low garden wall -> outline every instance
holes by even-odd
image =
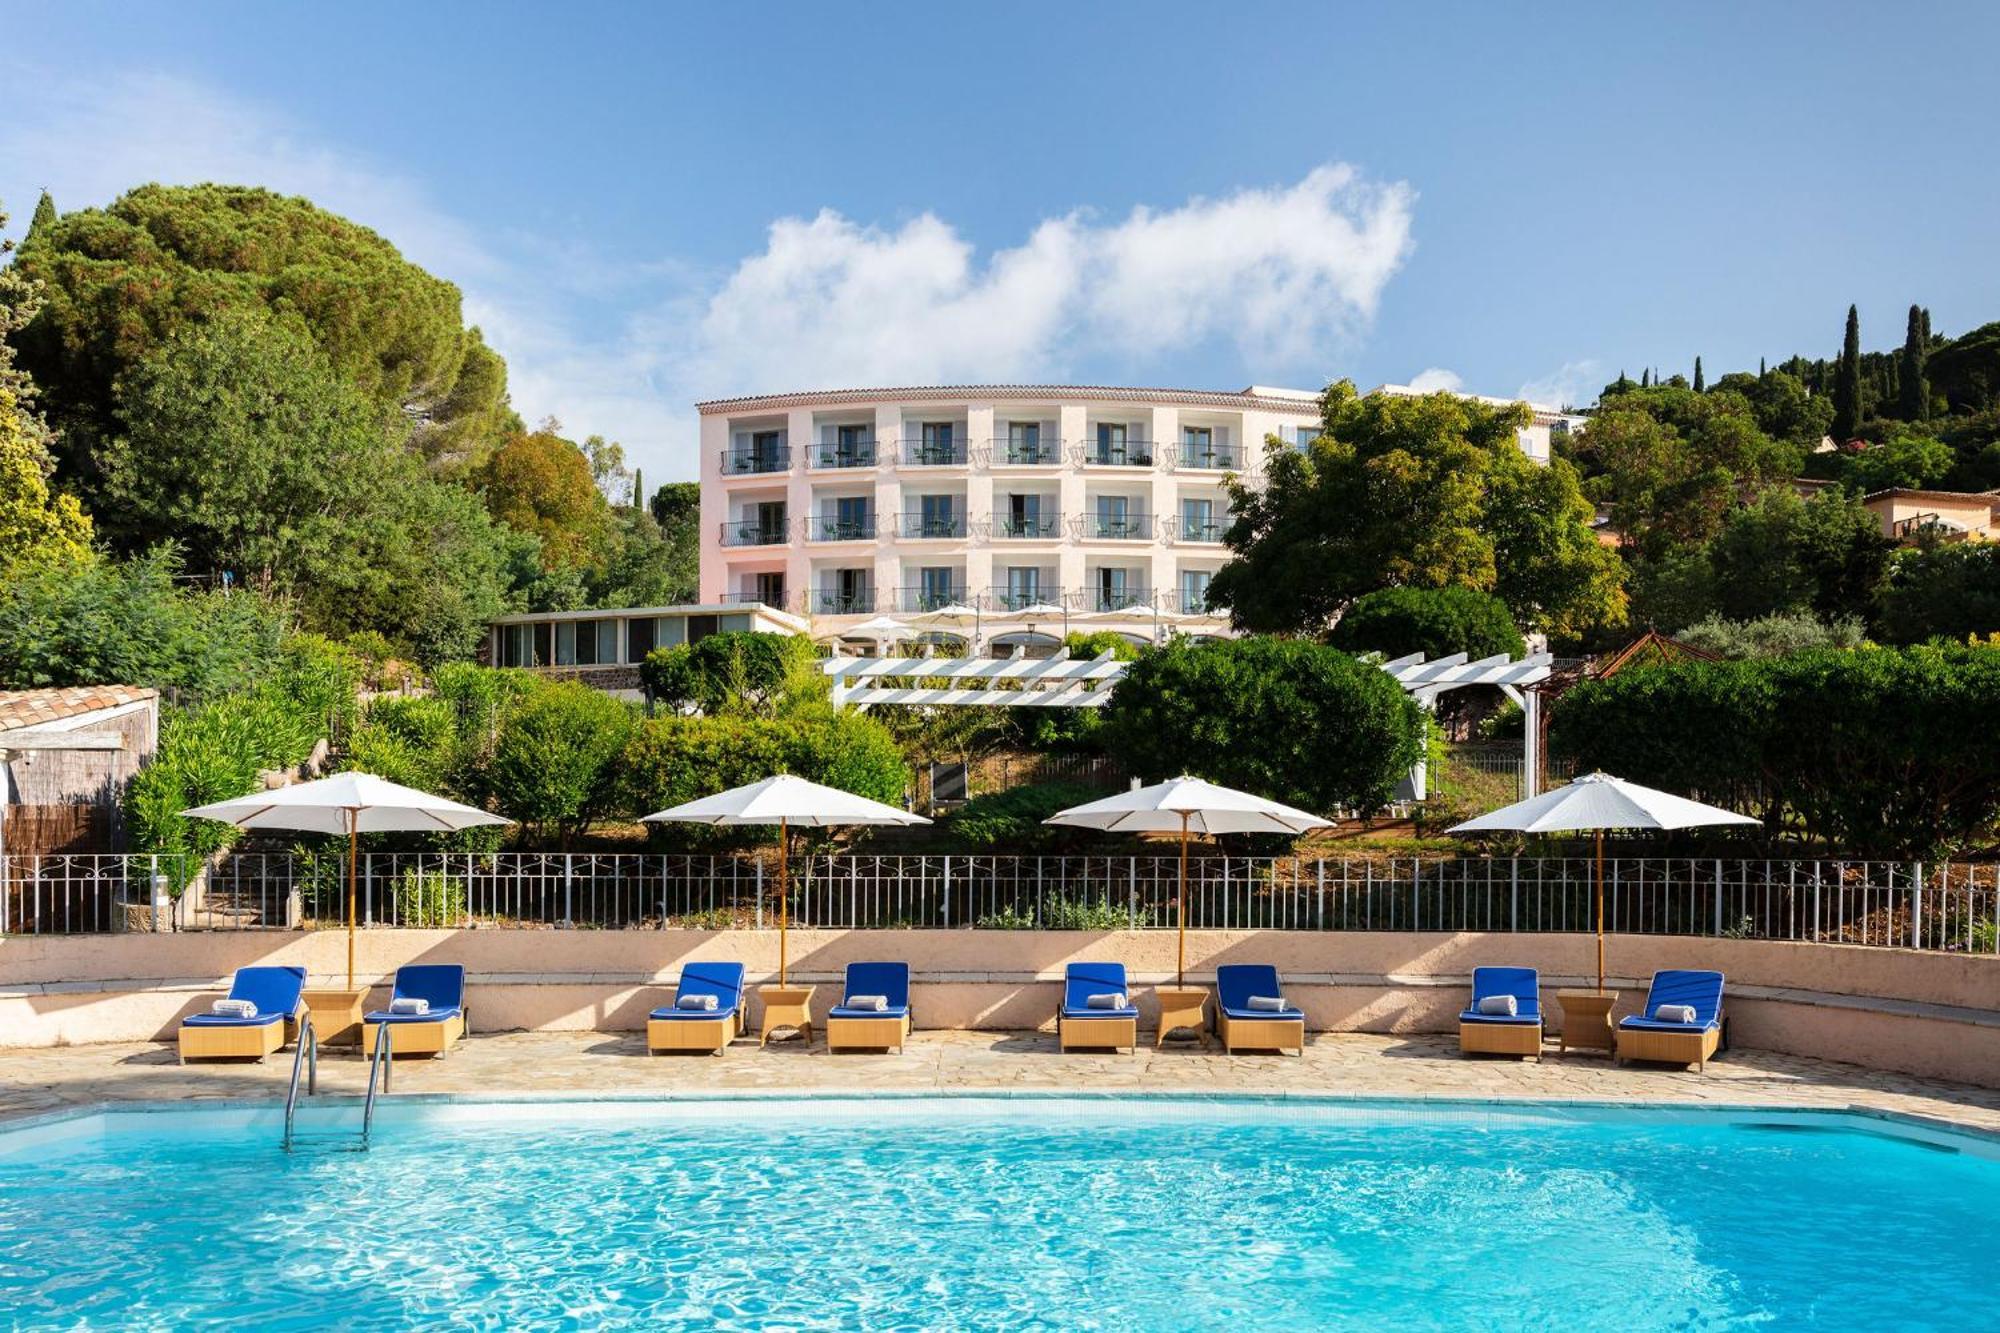
[[[1730,1044],[1848,1061],[1881,1069],[2000,1087],[2000,961],[1984,957],[1843,945],[1662,936],[1616,936],[1607,944],[1607,967],[1627,1012],[1643,998],[1645,978],[1663,967],[1714,966],[1727,973]],[[637,1030],[687,960],[740,959],[755,981],[775,980],[779,939],[774,931],[374,930],[358,936],[357,981],[378,986],[405,962],[459,962],[469,969],[474,1030]],[[340,985],[346,964],[344,932],[218,932],[0,939],[0,1047],[167,1039],[182,1015],[203,1009],[235,967],[259,963],[303,964],[316,985]],[[1575,934],[1190,931],[1189,981],[1208,983],[1218,963],[1275,963],[1313,1030],[1424,1033],[1451,1030],[1472,968],[1484,964],[1537,966],[1548,989],[1591,982],[1596,964],[1592,937]],[[1050,1024],[1064,963],[1083,958],[1124,960],[1150,1020],[1150,986],[1174,980],[1175,935],[1167,931],[798,931],[789,937],[792,982],[819,984],[818,1009],[832,1003],[846,962],[905,958],[916,972],[915,1019],[920,1028],[1022,1029]]]

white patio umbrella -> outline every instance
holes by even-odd
[[[182,811],[182,815],[216,820],[246,829],[274,829],[348,835],[347,948],[347,986],[352,990],[356,923],[356,869],[358,833],[400,831],[447,832],[478,826],[510,824],[511,820],[363,772],[350,772]]]
[[[1594,871],[1598,993],[1604,992],[1604,901],[1603,840],[1606,829],[1646,829],[1665,830],[1724,825],[1758,825],[1760,820],[1596,772],[1579,777],[1569,784],[1463,822],[1446,831],[1453,833],[1499,832],[1546,833],[1589,831],[1595,832]]]
[[[862,637],[880,640],[906,639],[913,636],[915,632],[910,625],[887,616],[877,616],[849,628],[843,632],[843,637]]]
[[[938,624],[972,622],[972,630],[966,641],[967,653],[976,653],[981,635],[982,610],[977,606],[953,602],[916,615],[912,619]]]
[[[1300,833],[1330,825],[1326,819],[1254,795],[1184,775],[1167,782],[1134,789],[1058,812],[1046,824],[1131,832],[1180,832],[1179,862],[1177,984],[1185,981],[1185,898],[1187,883],[1188,844],[1190,833]]]
[[[722,826],[779,825],[779,872],[780,986],[787,984],[788,833],[791,826],[911,825],[929,823],[927,818],[847,792],[782,774],[645,816],[642,822],[681,822]]]

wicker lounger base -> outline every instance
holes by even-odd
[[[1459,1040],[1462,1054],[1491,1054],[1533,1057],[1539,1062],[1543,1043],[1542,1026],[1538,1023],[1474,1023],[1462,1021],[1459,1026]]]
[[[720,1056],[731,1042],[744,1031],[744,1015],[740,1006],[736,1013],[715,1019],[655,1019],[649,1017],[646,1031],[649,1052],[700,1052]]]
[[[449,1050],[466,1032],[465,1014],[461,1013],[441,1022],[402,1022],[387,1024],[394,1029],[390,1041],[392,1055],[440,1055]],[[364,1023],[363,1036],[365,1056],[373,1057],[382,1023]]]
[[[1720,1039],[1720,1027],[1711,1027],[1699,1032],[1675,1032],[1641,1029],[1618,1028],[1616,1034],[1616,1059],[1621,1063],[1630,1060],[1675,1063],[1694,1066],[1699,1071],[1705,1070],[1705,1061],[1716,1053]]]
[[[902,1051],[910,1028],[908,1015],[878,1018],[829,1017],[824,1025],[828,1052],[844,1049],[876,1049]]]
[[[1136,1049],[1138,1026],[1137,1017],[1099,1018],[1065,1018],[1058,1013],[1057,1028],[1060,1048],[1064,1050],[1090,1048]]]
[[[1304,1024],[1299,1020],[1257,1020],[1232,1018],[1226,1013],[1218,1013],[1217,1033],[1226,1051],[1247,1050],[1291,1050],[1303,1056]]]
[[[182,1026],[178,1033],[179,1057],[183,1062],[194,1059],[263,1058],[281,1049],[285,1041],[286,1021],[281,1020],[257,1025],[202,1025]]]

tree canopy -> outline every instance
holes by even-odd
[[[1496,597],[1461,587],[1436,589],[1405,587],[1379,590],[1363,595],[1349,608],[1327,637],[1330,645],[1350,653],[1378,652],[1390,659],[1420,652],[1431,659],[1463,652],[1475,659],[1501,654],[1519,658],[1526,646],[1505,604]]]
[[[1518,449],[1517,431],[1528,423],[1524,404],[1497,408],[1447,392],[1420,396],[1357,395],[1351,382],[1339,381],[1323,395],[1323,434],[1300,451],[1275,442],[1267,451],[1266,485],[1230,484],[1235,521],[1225,539],[1236,558],[1216,574],[1209,596],[1243,629],[1321,634],[1356,597],[1385,586],[1466,587],[1498,594],[1527,628],[1564,632],[1619,620],[1623,610],[1618,560],[1590,535],[1591,508],[1579,491],[1575,472],[1562,459],[1538,466]]]

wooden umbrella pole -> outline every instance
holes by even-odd
[[[1605,948],[1603,830],[1598,828],[1595,835],[1595,888],[1597,971],[1597,989],[1600,996],[1605,991]]]
[[[349,839],[347,913],[347,989],[352,992],[354,986],[354,971],[357,913],[357,880],[358,810],[348,810]]]
[[[1181,814],[1181,830],[1179,864],[1179,885],[1177,897],[1178,946],[1177,953],[1177,986],[1185,987],[1185,898],[1187,883],[1189,820],[1189,813],[1184,810]]]
[[[781,816],[780,827],[780,852],[778,876],[780,945],[780,987],[787,985],[788,871],[788,821]]]

